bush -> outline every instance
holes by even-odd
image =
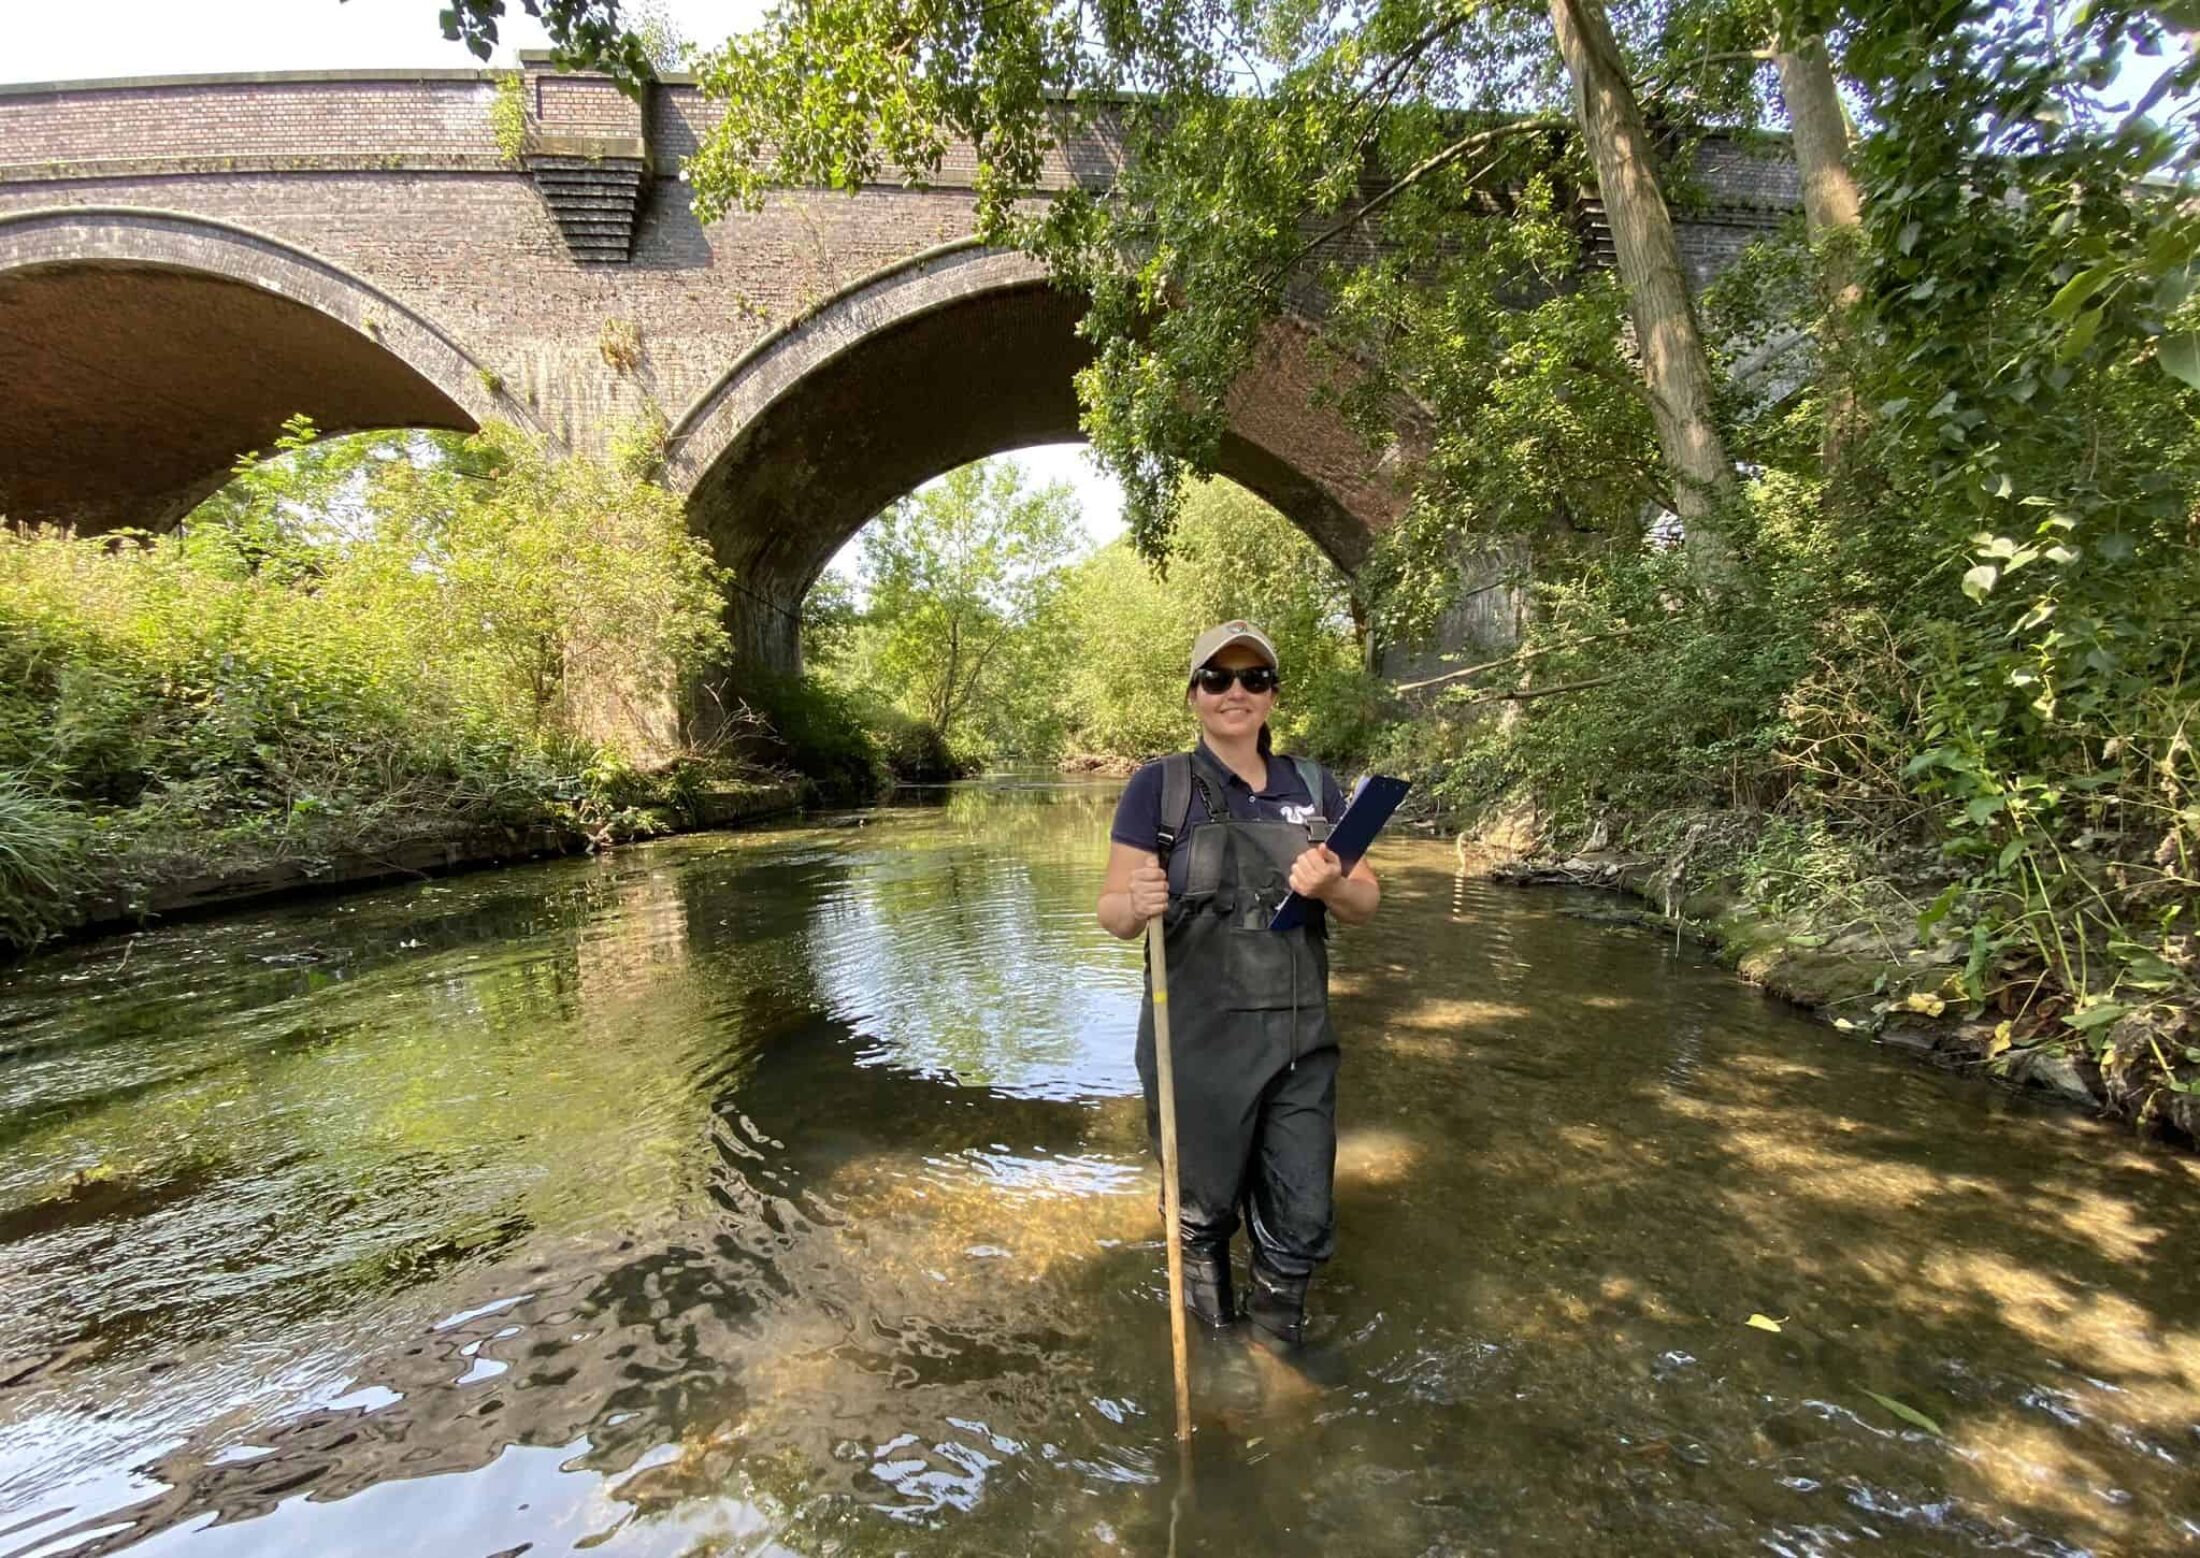
[[[81,820],[75,807],[40,790],[20,774],[0,772],[0,944],[32,945],[63,926],[62,909],[84,878]]]
[[[858,712],[852,695],[837,686],[813,676],[784,676],[751,667],[741,672],[742,702],[735,711],[735,735],[757,741],[759,754],[771,763],[790,768],[812,781],[823,798],[840,804],[858,803],[874,798],[889,778],[877,736]]]
[[[14,853],[0,938],[21,945],[67,921],[70,897],[94,885],[128,895],[162,876],[255,854],[317,853],[487,821],[571,819],[617,807],[590,778],[661,763],[683,747],[674,690],[699,680],[723,653],[718,572],[669,492],[587,460],[555,461],[507,428],[464,439],[405,435],[318,442],[302,419],[286,430],[278,460],[243,460],[235,480],[164,538],[129,533],[86,539],[56,530],[0,530],[0,757]]]
[[[894,782],[905,784],[938,784],[962,777],[983,763],[968,756],[958,757],[936,727],[922,719],[912,719],[890,709],[880,723],[880,748],[885,768]]]

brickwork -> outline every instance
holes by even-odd
[[[534,95],[533,115],[544,132],[585,136],[641,137],[644,127],[644,108],[617,88],[612,82],[603,78],[564,76],[541,72],[528,75]]]
[[[970,235],[969,157],[951,155],[938,188],[786,193],[704,229],[674,171],[707,129],[712,111],[691,83],[660,84],[643,107],[598,78],[558,77],[531,65],[526,75],[531,157],[584,140],[644,142],[656,176],[643,181],[619,264],[577,252],[572,210],[561,232],[534,173],[507,160],[491,128],[495,74],[465,71],[206,78],[0,89],[0,338],[19,343],[0,382],[0,427],[39,425],[53,445],[38,483],[9,486],[8,446],[0,443],[0,503],[18,512],[27,499],[93,523],[157,521],[299,409],[332,426],[391,411],[431,425],[502,415],[579,449],[601,448],[622,420],[655,414],[678,431],[671,471],[726,556],[757,571],[778,611],[877,504],[949,461],[1075,433],[1068,374],[1085,359],[1065,306],[1030,275],[991,270],[986,285],[950,297],[919,258]],[[1290,330],[1279,331],[1233,400],[1229,462],[1349,567],[1399,503],[1400,481],[1313,400],[1314,368]],[[156,297],[247,331],[200,376],[225,409],[200,438],[150,438],[134,483],[113,479],[130,428],[192,415],[119,339],[108,342],[103,403],[69,412],[61,321],[103,311],[158,333]],[[1715,143],[1703,160],[1704,205],[1683,215],[1683,246],[1700,281],[1795,203],[1792,167]],[[127,279],[179,272],[272,292],[283,304],[255,312],[239,294],[165,286],[132,292]],[[1103,136],[1056,159],[1053,179],[1104,174],[1117,154]],[[608,331],[639,336],[638,364],[601,349]],[[114,208],[152,213],[118,243]],[[326,321],[358,336],[335,352]]]
[[[134,164],[151,175],[162,162],[190,159],[320,157],[336,154],[363,163],[390,158],[499,160],[487,110],[495,87],[488,73],[461,72],[359,78],[221,79],[99,85],[74,89],[0,87],[0,180],[13,181],[50,164],[58,175],[86,165]]]

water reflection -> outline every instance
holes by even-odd
[[[842,888],[821,898],[812,937],[821,995],[830,1009],[865,1035],[864,1062],[901,1066],[925,1076],[1014,1095],[1070,1099],[1120,1096],[1137,1091],[1136,1070],[1122,1036],[1135,1026],[1141,986],[1136,958],[1107,957],[1091,916],[1102,864],[1089,847],[1112,813],[1112,794],[1080,788],[1042,805],[1003,805],[999,796],[962,788],[940,810],[855,853]],[[908,833],[923,837],[929,847],[912,852]]]
[[[1348,1382],[1317,1391],[1203,1349],[1193,1496],[1175,1498],[1160,1252],[1128,1053],[1138,956],[1091,925],[1109,789],[959,790],[946,805],[768,833],[716,836],[101,943],[16,969],[0,993],[0,1555],[103,1552],[993,1552],[1162,1551],[1289,1552],[2152,1551],[2200,1545],[2200,1275],[2180,1256],[2200,1229],[2195,1167],[1796,1022],[1659,939],[1582,921],[1566,901],[1463,882],[1440,847],[1394,847],[1383,924],[1339,942],[1339,1020],[1349,1044],[1338,1171],[1343,1251],[1320,1289],[1317,1328]]]

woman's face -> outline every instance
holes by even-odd
[[[1189,696],[1204,733],[1212,740],[1240,740],[1253,738],[1272,710],[1277,694],[1273,689],[1255,695],[1235,679],[1221,694],[1210,694],[1194,682]],[[1244,644],[1232,644],[1219,651],[1206,664],[1229,669],[1263,666],[1268,662],[1256,651]]]

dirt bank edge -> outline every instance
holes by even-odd
[[[1465,838],[1461,855],[1472,870],[1507,885],[1570,885],[1622,894],[1646,906],[1626,917],[1667,932],[1677,929],[1705,945],[1742,979],[1836,1027],[1951,1070],[1981,1074],[2131,1126],[2143,1134],[2190,1149],[2200,1144],[2200,1095],[2165,1088],[2142,1059],[2156,1048],[2172,1054],[2200,1038],[2143,1016],[2126,1017],[2110,1031],[2099,1058],[2074,1041],[2013,1045],[1996,1014],[1968,1014],[1930,994],[1908,994],[1945,973],[1940,965],[1916,952],[1876,946],[1862,932],[1820,936],[1758,911],[1735,895],[1700,888],[1672,903],[1672,872],[1656,857],[1610,851],[1558,856],[1512,853],[1501,846]]]

